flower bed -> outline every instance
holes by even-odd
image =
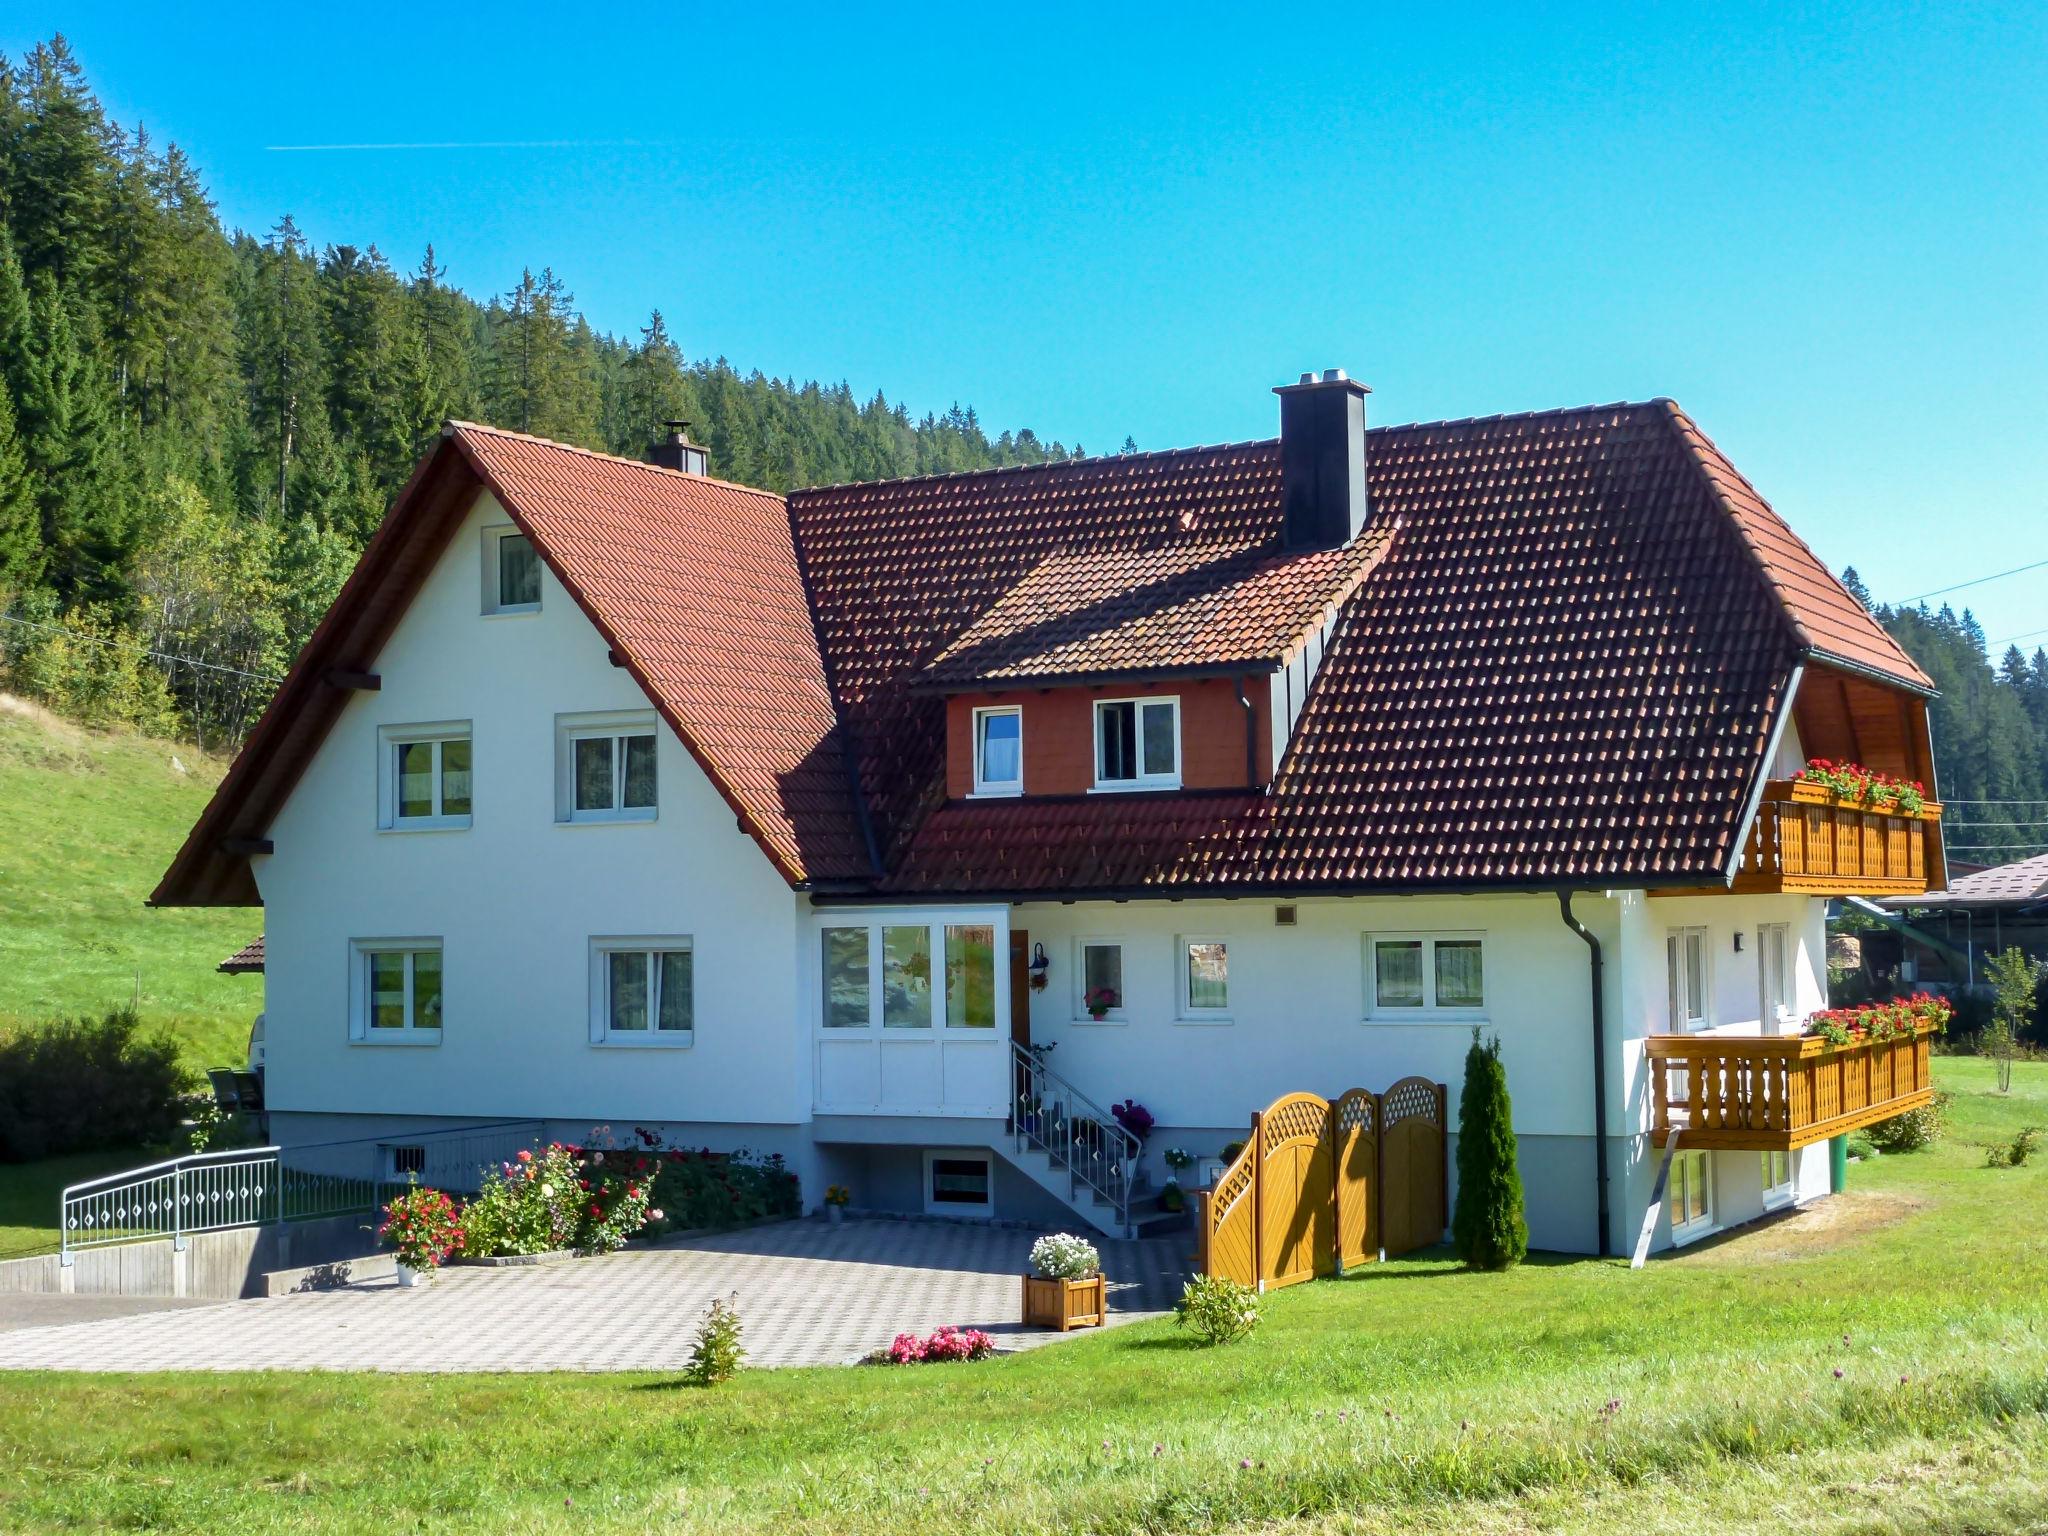
[[[1801,1034],[1826,1040],[1831,1045],[1844,1046],[1868,1041],[1881,1042],[1921,1033],[1943,1033],[1954,1011],[1945,999],[1926,993],[1918,993],[1906,998],[1882,1003],[1819,1011],[1806,1018]]]
[[[1808,761],[1795,778],[1795,782],[1824,786],[1842,802],[1881,811],[1897,810],[1909,815],[1918,815],[1925,804],[1925,791],[1922,782],[1906,780],[1852,763],[1816,758]]]
[[[991,1336],[980,1330],[942,1326],[924,1339],[908,1332],[897,1335],[889,1349],[878,1357],[878,1361],[895,1364],[941,1363],[979,1360],[993,1355],[997,1350]]]

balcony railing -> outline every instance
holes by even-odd
[[[1913,895],[1928,891],[1931,866],[1929,844],[1938,836],[1942,806],[1930,800],[1918,811],[1878,810],[1838,802],[1826,785],[1790,780],[1768,782],[1733,889],[1739,891],[1839,895]]]
[[[1932,1100],[1930,1028],[1882,1041],[1863,1040],[1839,1047],[1813,1036],[1659,1035],[1648,1038],[1654,1131],[1660,1143],[1675,1128],[1685,1149],[1790,1151],[1905,1112]]]

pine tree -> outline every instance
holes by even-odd
[[[61,282],[85,290],[94,283],[106,258],[105,226],[117,165],[101,106],[84,83],[83,72],[62,34],[34,48],[18,72],[22,117],[10,158],[9,215],[25,271],[31,277],[46,271]]]
[[[46,557],[39,512],[25,452],[18,435],[10,391],[0,387],[0,607],[4,607],[11,596],[35,584],[43,573]]]
[[[1870,592],[1853,565],[1845,568],[1841,575],[1842,583],[1851,595],[1868,611],[1875,607]]]
[[[1483,1045],[1477,1028],[1466,1059],[1459,1118],[1458,1191],[1452,1226],[1456,1252],[1469,1268],[1502,1271],[1526,1257],[1528,1240],[1510,1097],[1498,1038]]]

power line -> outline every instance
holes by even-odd
[[[2048,634],[2048,627],[2018,634],[1987,642],[1987,651],[1993,647],[2011,645],[2023,640],[2029,639]]]
[[[125,647],[112,638],[79,633],[61,626],[0,614],[0,622],[63,635],[75,642],[115,649],[127,649],[133,653],[154,659],[237,676],[261,682],[275,684],[280,680],[274,675],[263,674],[144,647]]]
[[[1905,604],[1923,601],[1928,598],[1958,591],[2028,571],[2048,567],[2048,558],[2029,564],[1920,594],[1904,599]]]

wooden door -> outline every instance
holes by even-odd
[[[1031,954],[1028,931],[1012,928],[1009,939],[1010,967],[1010,1028],[1012,1041],[1027,1050],[1031,1043],[1030,1018],[1030,974],[1029,965]]]

